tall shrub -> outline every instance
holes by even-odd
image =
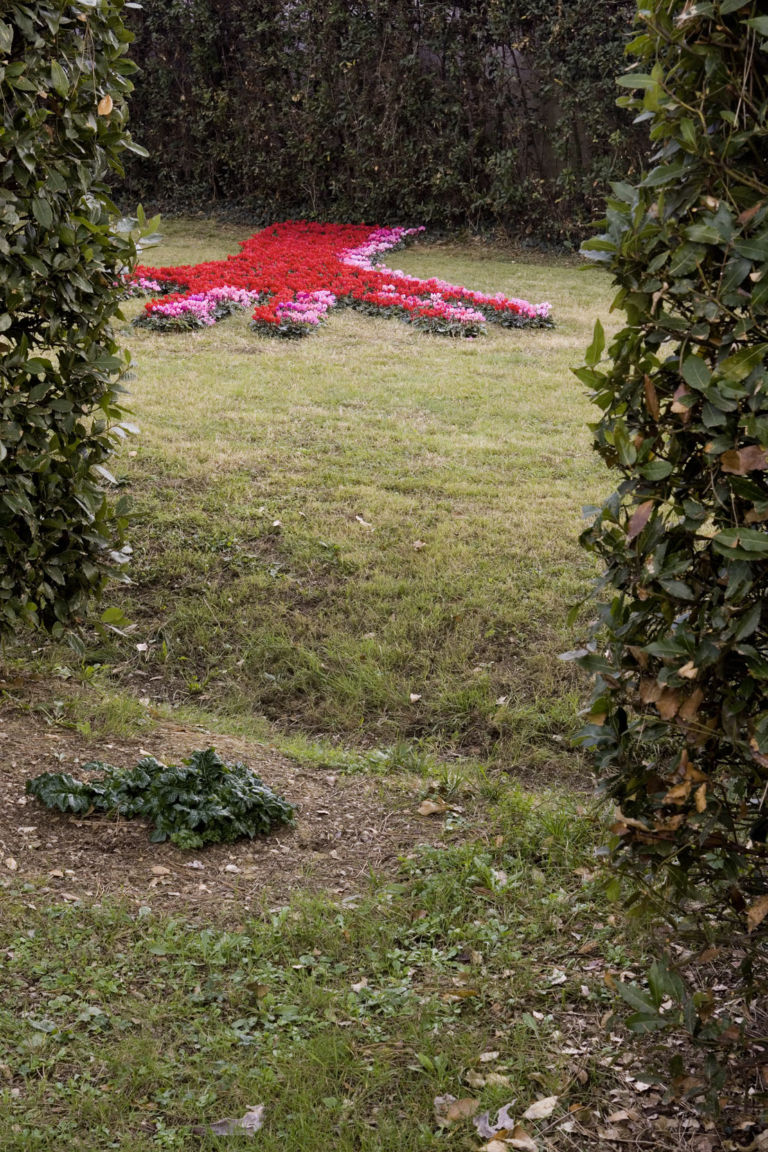
[[[744,931],[767,927],[768,739],[768,171],[768,20],[755,0],[731,0],[693,5],[674,0],[653,0],[639,14],[645,27],[630,46],[640,66],[619,81],[633,93],[623,101],[649,124],[655,153],[640,184],[614,184],[605,234],[586,246],[610,264],[626,321],[601,361],[604,339],[599,323],[579,377],[590,386],[601,415],[594,428],[596,450],[619,476],[619,485],[582,539],[605,563],[605,597],[598,626],[605,644],[582,658],[598,679],[586,736],[598,751],[607,789],[622,808],[617,830],[623,851],[662,869],[665,881],[684,894],[704,880],[708,897]]]
[[[123,562],[123,501],[112,507],[104,491],[111,478],[104,465],[120,432],[119,379],[127,364],[110,328],[119,306],[118,274],[135,256],[134,241],[110,228],[115,212],[104,180],[109,172],[120,174],[123,150],[136,148],[127,132],[125,99],[134,65],[124,56],[131,37],[123,23],[124,0],[6,0],[0,11],[0,330],[0,633],[30,621],[58,635],[75,620],[112,571]]]
[[[631,93],[621,100],[649,125],[654,152],[641,182],[614,184],[604,234],[585,246],[610,265],[625,321],[602,359],[605,340],[599,321],[579,377],[589,386],[601,416],[593,426],[596,449],[617,476],[618,486],[581,539],[602,561],[601,606],[592,644],[580,660],[597,678],[584,738],[597,754],[605,790],[616,802],[615,857],[633,876],[632,899],[661,900],[672,922],[736,946],[727,953],[742,962],[736,985],[754,992],[768,927],[768,310],[768,22],[757,0],[724,0],[695,4],[673,0],[644,0],[638,17],[642,29],[629,47],[639,64],[618,82]],[[711,1051],[704,1067],[714,1103],[725,1072],[718,1053],[751,1029],[748,1012],[729,1021],[717,994],[703,988],[692,993],[677,973],[663,962],[651,969],[648,992],[624,985],[620,990],[636,1011],[629,1024],[641,1030],[679,1024]],[[681,1056],[677,1055],[679,1083],[686,1084]]]

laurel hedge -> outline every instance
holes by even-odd
[[[106,494],[112,479],[104,465],[120,432],[119,379],[127,364],[110,328],[119,306],[118,273],[135,258],[135,241],[110,227],[116,212],[108,194],[106,175],[121,176],[124,151],[135,148],[125,128],[125,100],[134,66],[125,55],[131,36],[123,22],[124,0],[6,0],[0,13],[0,167],[3,173],[0,194],[0,633],[30,622],[58,635],[78,620],[89,599],[123,563],[124,502],[110,503]]]
[[[604,563],[598,618],[590,647],[575,655],[597,679],[583,739],[594,749],[606,793],[616,802],[614,857],[632,876],[630,901],[665,908],[671,922],[741,951],[743,991],[754,991],[768,936],[768,378],[768,21],[758,0],[731,0],[685,5],[676,0],[643,0],[639,33],[630,46],[636,69],[621,78],[625,105],[649,126],[655,154],[639,183],[614,183],[603,234],[585,246],[611,268],[625,322],[604,355],[605,337],[599,322],[579,377],[589,388],[600,415],[593,427],[595,447],[616,476],[618,485],[582,537],[582,544]],[[729,1026],[711,998],[691,1003],[685,1022],[692,1034],[722,1048]],[[656,1001],[634,1020],[639,1028],[663,1026],[661,1002],[683,984],[674,979],[658,985]],[[732,1044],[749,1028],[743,1016],[730,1035]]]

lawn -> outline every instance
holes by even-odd
[[[240,726],[264,718],[286,735],[313,735],[351,747],[389,745],[398,739],[485,758],[519,771],[545,771],[560,760],[557,740],[570,734],[583,687],[555,657],[575,640],[565,623],[568,606],[585,593],[593,570],[577,546],[582,508],[608,492],[611,480],[590,449],[585,391],[568,370],[581,358],[596,317],[608,311],[609,284],[605,275],[562,260],[543,263],[490,249],[421,243],[391,257],[404,271],[553,303],[556,330],[495,330],[475,341],[426,336],[400,323],[338,310],[322,332],[298,343],[258,338],[243,314],[202,332],[169,336],[130,328],[125,334],[136,361],[129,399],[142,432],[117,461],[117,476],[135,501],[133,587],[116,595],[136,627],[127,643],[90,658],[110,667],[110,680],[155,705],[195,706]],[[195,261],[234,251],[241,229],[168,223],[166,245],[151,252],[155,263]]]
[[[252,906],[238,923],[223,924],[152,913],[150,906],[88,901],[67,906],[31,890],[5,894],[0,943],[4,958],[1,1014],[0,1105],[4,1152],[53,1152],[63,1146],[87,1152],[230,1147],[205,1126],[263,1103],[266,1123],[254,1146],[269,1152],[412,1151],[478,1147],[468,1115],[444,1130],[436,1123],[434,1098],[449,1094],[492,1112],[510,1102],[518,1116],[538,1099],[558,1096],[554,1117],[526,1128],[547,1130],[558,1143],[541,1146],[578,1149],[588,1126],[637,1096],[625,1042],[599,1028],[611,1000],[602,975],[627,967],[630,954],[617,936],[613,913],[582,879],[595,827],[573,811],[538,805],[510,786],[488,828],[494,838],[421,851],[403,863],[395,878],[372,874],[357,895],[338,903],[297,893],[289,906]],[[242,1136],[231,1140],[233,1148],[250,1145]]]
[[[471,341],[447,341],[383,319],[335,311],[322,331],[298,343],[259,338],[239,315],[205,331],[171,336],[125,327],[134,360],[130,404],[140,431],[114,462],[118,483],[134,500],[132,585],[109,594],[133,622],[126,635],[88,639],[82,660],[63,646],[5,652],[5,801],[0,818],[1,891],[0,1115],[3,1152],[183,1150],[251,1146],[270,1152],[396,1152],[480,1146],[469,1114],[507,1106],[525,1130],[510,1147],[573,1151],[640,1145],[674,1149],[707,1134],[691,1107],[666,1104],[648,1078],[646,1056],[609,1017],[616,979],[644,971],[646,942],[593,880],[594,852],[606,839],[603,813],[589,799],[584,768],[569,744],[585,685],[556,656],[580,637],[565,621],[569,605],[587,593],[593,569],[578,547],[582,508],[609,492],[611,479],[590,451],[588,402],[569,368],[580,361],[597,315],[606,320],[611,292],[605,276],[563,259],[537,259],[483,246],[419,243],[391,261],[409,272],[553,304],[555,330],[504,331]],[[270,762],[286,790],[305,789],[294,839],[205,850],[197,864],[174,848],[93,818],[70,825],[25,803],[22,778],[45,768],[111,758],[217,740],[239,742],[269,782]],[[224,256],[247,231],[205,222],[170,222],[153,263],[192,262]],[[266,1109],[257,1137],[212,1135],[207,1125],[259,1104]],[[452,1120],[436,1114],[446,1093],[465,1101]],[[342,817],[347,821],[331,846],[320,833]],[[522,1114],[543,1099],[538,1120]]]

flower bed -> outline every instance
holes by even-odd
[[[477,292],[433,278],[424,281],[379,263],[384,253],[397,247],[424,228],[374,228],[364,225],[331,225],[297,221],[270,226],[240,244],[240,252],[223,260],[185,266],[158,268],[138,266],[127,282],[127,290],[136,293],[159,293],[145,303],[144,314],[134,323],[155,329],[179,330],[209,326],[235,310],[252,308],[253,329],[267,335],[296,338],[318,329],[330,308],[342,304],[373,314],[394,316],[422,330],[442,335],[472,337],[482,334],[488,322],[517,328],[551,326],[550,305]]]

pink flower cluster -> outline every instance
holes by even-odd
[[[376,228],[370,235],[364,243],[354,248],[341,251],[338,256],[342,263],[365,270],[372,270],[379,255],[404,242],[407,237],[418,234],[426,230],[423,225],[415,228],[393,227],[386,227]],[[394,275],[403,275],[401,272]]]
[[[176,293],[153,302],[152,312],[138,321],[147,325],[151,319],[151,327],[174,328],[179,329],[212,326],[220,319],[236,310],[245,310],[253,307],[259,301],[260,293],[225,285],[201,292],[184,294]],[[133,283],[141,285],[154,282],[139,279]],[[161,290],[159,284],[151,290]]]
[[[128,285],[130,295],[137,295],[148,294],[154,292],[162,292],[163,288],[160,282],[147,277],[138,276],[132,279]]]
[[[306,324],[316,328],[326,314],[336,303],[336,297],[330,292],[323,290],[313,292],[299,291],[292,300],[286,301],[277,305],[276,313],[280,321],[297,324]]]

